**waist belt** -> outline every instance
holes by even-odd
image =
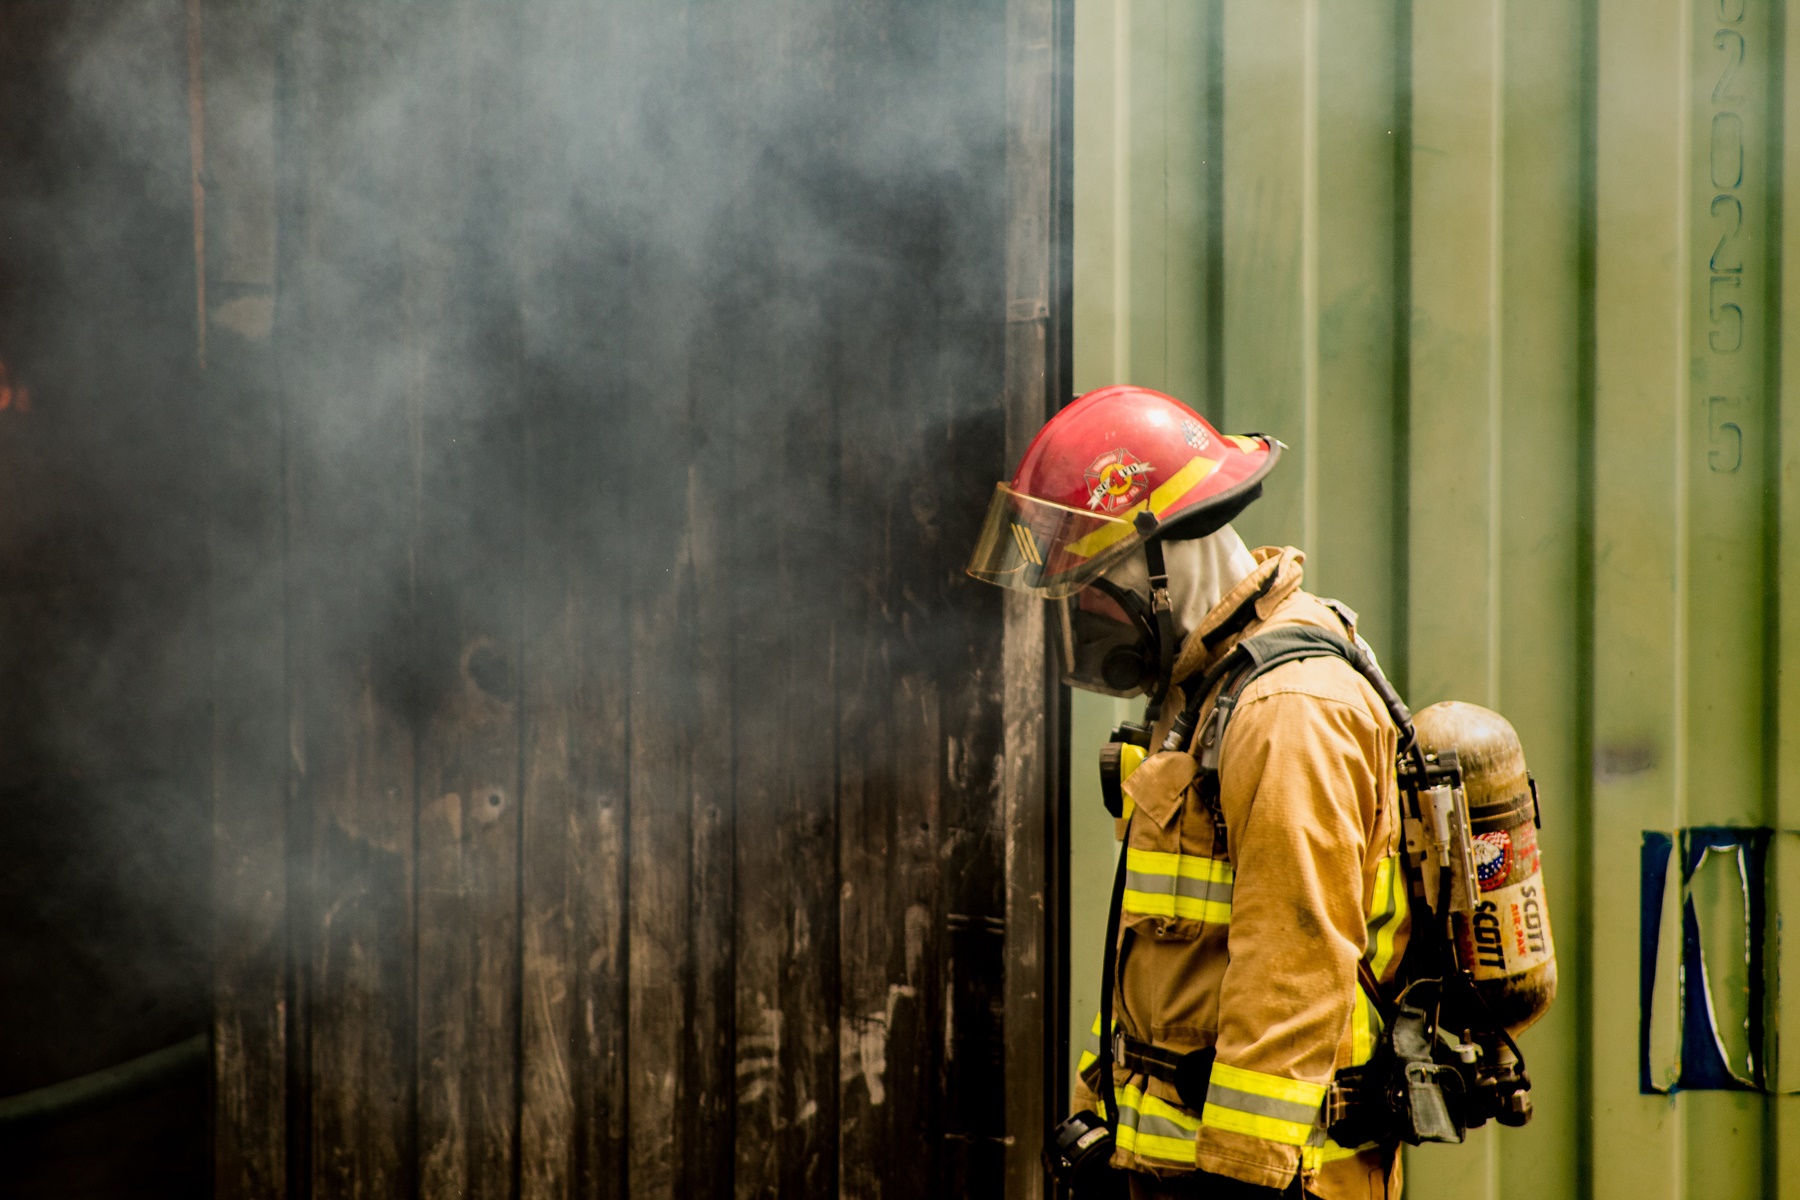
[[[1203,1110],[1215,1053],[1211,1047],[1189,1052],[1178,1052],[1128,1037],[1121,1031],[1114,1031],[1114,1059],[1130,1072],[1155,1078],[1174,1086],[1183,1106],[1195,1112]]]

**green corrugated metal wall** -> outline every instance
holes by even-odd
[[[1079,0],[1076,15],[1076,386],[1132,381],[1186,397],[1228,429],[1272,431],[1294,449],[1240,528],[1250,542],[1291,542],[1307,549],[1310,587],[1349,602],[1415,708],[1452,696],[1500,708],[1518,727],[1544,794],[1546,868],[1562,967],[1560,1000],[1526,1041],[1539,1109],[1532,1125],[1410,1155],[1408,1195],[1426,1197],[1800,1198],[1800,1099],[1696,1090],[1669,1097],[1639,1095],[1639,849],[1642,832],[1713,823],[1800,828],[1800,703],[1799,638],[1777,636],[1800,617],[1800,421],[1783,436],[1782,352],[1800,349],[1798,269],[1784,273],[1782,184],[1800,170],[1782,80],[1788,24],[1768,0]],[[1117,706],[1078,694],[1074,707],[1074,1022],[1092,1020],[1109,849],[1090,759]],[[1776,839],[1777,910],[1800,914],[1800,856]],[[1800,1088],[1800,1035],[1775,1060],[1780,1085]],[[1770,981],[1771,1007],[1800,1009]]]

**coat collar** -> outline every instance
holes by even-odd
[[[1182,645],[1173,672],[1174,681],[1179,683],[1206,665],[1234,634],[1250,623],[1266,621],[1274,611],[1299,589],[1303,580],[1304,553],[1293,547],[1265,547],[1251,551],[1258,564],[1257,569],[1238,583],[1215,605]],[[1254,612],[1244,611],[1254,605]]]

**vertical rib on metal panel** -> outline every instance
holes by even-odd
[[[1169,372],[1168,351],[1178,342],[1168,324],[1168,299],[1182,267],[1173,261],[1169,243],[1170,203],[1175,192],[1169,148],[1180,118],[1170,111],[1171,92],[1180,77],[1179,63],[1173,60],[1168,43],[1170,11],[1167,2],[1128,0],[1118,5],[1128,64],[1118,77],[1119,117],[1125,163],[1122,215],[1128,235],[1123,239],[1127,317],[1119,332],[1129,369],[1129,382],[1181,395]]]
[[[1006,1086],[1005,1192],[1011,1200],[1040,1196],[1045,1182],[1038,1157],[1045,1118],[1043,1031],[1049,982],[1044,976],[1046,801],[1050,773],[1042,755],[1050,680],[1043,603],[1010,590],[1005,597],[1003,753],[1000,798],[1004,831],[1006,959],[1004,987]],[[1050,366],[1049,311],[1053,273],[1048,233],[1055,228],[1052,207],[1055,24],[1052,0],[1009,0],[1007,7],[1007,219],[1004,407],[1008,464],[1016,463],[1027,441],[1049,414],[1046,384]]]
[[[1396,313],[1389,347],[1393,375],[1390,422],[1393,456],[1390,467],[1394,510],[1389,526],[1390,544],[1388,559],[1393,575],[1393,622],[1389,667],[1391,679],[1403,694],[1410,694],[1411,662],[1408,633],[1411,621],[1411,484],[1408,466],[1411,455],[1411,361],[1413,294],[1412,273],[1412,204],[1414,104],[1412,74],[1413,0],[1397,0],[1392,60],[1395,84],[1392,171],[1395,215],[1391,275]]]
[[[1409,699],[1416,708],[1451,697],[1499,707],[1499,478],[1502,444],[1502,293],[1504,8],[1500,0],[1463,4],[1428,1],[1414,4],[1412,22],[1413,151],[1411,208],[1410,493]],[[1409,1153],[1412,1184],[1421,1194],[1493,1197],[1498,1189],[1498,1152],[1492,1128],[1470,1133],[1468,1145]]]
[[[1224,393],[1221,415],[1227,429],[1267,431],[1291,447],[1280,469],[1269,477],[1262,499],[1236,522],[1247,541],[1314,547],[1309,465],[1315,452],[1308,435],[1316,417],[1317,385],[1317,0],[1276,7],[1243,0],[1226,0],[1224,11],[1224,309],[1223,314]]]
[[[1082,163],[1075,256],[1077,274],[1075,348],[1081,391],[1124,381],[1163,390],[1202,410],[1207,406],[1208,346],[1205,312],[1209,274],[1211,150],[1207,140],[1208,46],[1215,10],[1210,4],[1123,1],[1077,6],[1076,156]]]
[[[1773,699],[1775,710],[1772,817],[1778,830],[1800,830],[1800,607],[1800,433],[1800,325],[1791,316],[1800,312],[1800,266],[1791,261],[1800,244],[1800,202],[1783,202],[1771,222],[1778,306],[1770,317],[1780,321],[1770,339],[1773,360],[1777,364],[1771,470],[1766,482],[1774,491],[1775,512],[1773,577],[1776,589]],[[1772,1022],[1777,1040],[1769,1069],[1777,1090],[1789,1093],[1800,1091],[1800,935],[1778,927],[1769,960],[1775,964]],[[1780,1200],[1800,1200],[1800,1097],[1790,1094],[1774,1098],[1766,1191]],[[1779,116],[1770,144],[1779,149],[1779,161],[1770,163],[1772,195],[1800,192],[1800,149],[1789,140],[1800,133],[1800,90],[1775,73],[1780,82],[1779,103],[1770,109]],[[1783,833],[1771,851],[1770,872],[1776,886],[1770,902],[1778,913],[1800,912],[1800,835]],[[1782,13],[1781,67],[1800,62],[1800,22]]]
[[[1637,1023],[1616,1018],[1637,1011],[1637,911],[1622,899],[1637,896],[1639,831],[1682,825],[1687,805],[1680,761],[1685,732],[1685,424],[1689,408],[1687,155],[1689,6],[1676,0],[1600,0],[1598,33],[1595,418],[1594,895],[1614,900],[1593,908],[1593,1031],[1595,1197],[1643,1200],[1680,1195],[1687,1149],[1678,1106],[1637,1092]]]
[[[1578,1193],[1580,1109],[1577,963],[1587,951],[1579,936],[1578,811],[1585,801],[1580,731],[1584,716],[1577,668],[1585,597],[1579,592],[1581,541],[1580,479],[1585,411],[1580,385],[1581,319],[1578,278],[1581,228],[1581,128],[1569,115],[1581,113],[1582,6],[1572,0],[1508,0],[1502,37],[1504,92],[1500,265],[1502,418],[1496,497],[1490,518],[1497,526],[1497,699],[1519,734],[1542,792],[1545,882],[1561,960],[1558,1002],[1524,1038],[1537,1109],[1533,1122],[1522,1130],[1494,1130],[1499,1195],[1511,1200]]]
[[[1308,587],[1349,603],[1360,615],[1359,630],[1387,661],[1400,638],[1393,547],[1396,457],[1393,441],[1394,329],[1402,321],[1396,305],[1394,145],[1399,133],[1394,122],[1396,6],[1389,4],[1320,6],[1315,54],[1317,126],[1312,152],[1316,159],[1312,227],[1316,237],[1315,296],[1316,414],[1308,433],[1318,451],[1310,456],[1308,511],[1318,544],[1308,547]]]
[[[1127,367],[1112,329],[1119,316],[1113,300],[1115,277],[1125,270],[1116,246],[1120,223],[1114,212],[1114,44],[1117,31],[1113,4],[1103,0],[1075,5],[1074,64],[1076,103],[1073,135],[1075,159],[1073,345],[1076,392],[1084,391],[1116,381]]]
[[[1160,126],[1163,151],[1163,257],[1166,264],[1162,273],[1163,389],[1204,413],[1207,406],[1208,339],[1206,335],[1210,149],[1205,135],[1207,91],[1212,77],[1206,62],[1209,29],[1215,9],[1212,4],[1178,0],[1167,3],[1158,45],[1164,61],[1163,111]]]
[[[1714,0],[1693,5],[1688,14],[1690,135],[1682,180],[1688,189],[1689,228],[1682,259],[1688,286],[1690,395],[1681,420],[1688,451],[1677,469],[1684,477],[1688,620],[1683,636],[1687,659],[1685,790],[1690,823],[1757,825],[1765,823],[1762,740],[1765,549],[1762,470],[1769,430],[1763,353],[1767,326],[1767,142],[1770,11],[1769,0]],[[1752,1092],[1704,1091],[1683,1096],[1689,1144],[1707,1149],[1689,1162],[1685,1183],[1690,1195],[1726,1200],[1762,1196],[1767,1101]],[[1685,986],[1708,986],[1720,1005],[1715,1024],[1727,1048],[1744,1040],[1742,998],[1748,992],[1739,889],[1710,889],[1697,873],[1692,893],[1708,971]]]
[[[1410,466],[1412,511],[1410,699],[1417,708],[1450,695],[1491,705],[1497,703],[1497,495],[1501,423],[1500,298],[1502,7],[1498,0],[1473,4],[1419,3],[1413,11],[1412,340],[1412,453]]]

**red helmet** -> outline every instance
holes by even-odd
[[[1261,494],[1262,481],[1279,457],[1281,443],[1264,435],[1224,436],[1182,402],[1154,390],[1117,384],[1085,394],[1054,416],[1032,440],[1010,484],[1000,483],[967,570],[973,577],[1055,599],[1072,595],[1151,537],[1198,538],[1219,529]]]

